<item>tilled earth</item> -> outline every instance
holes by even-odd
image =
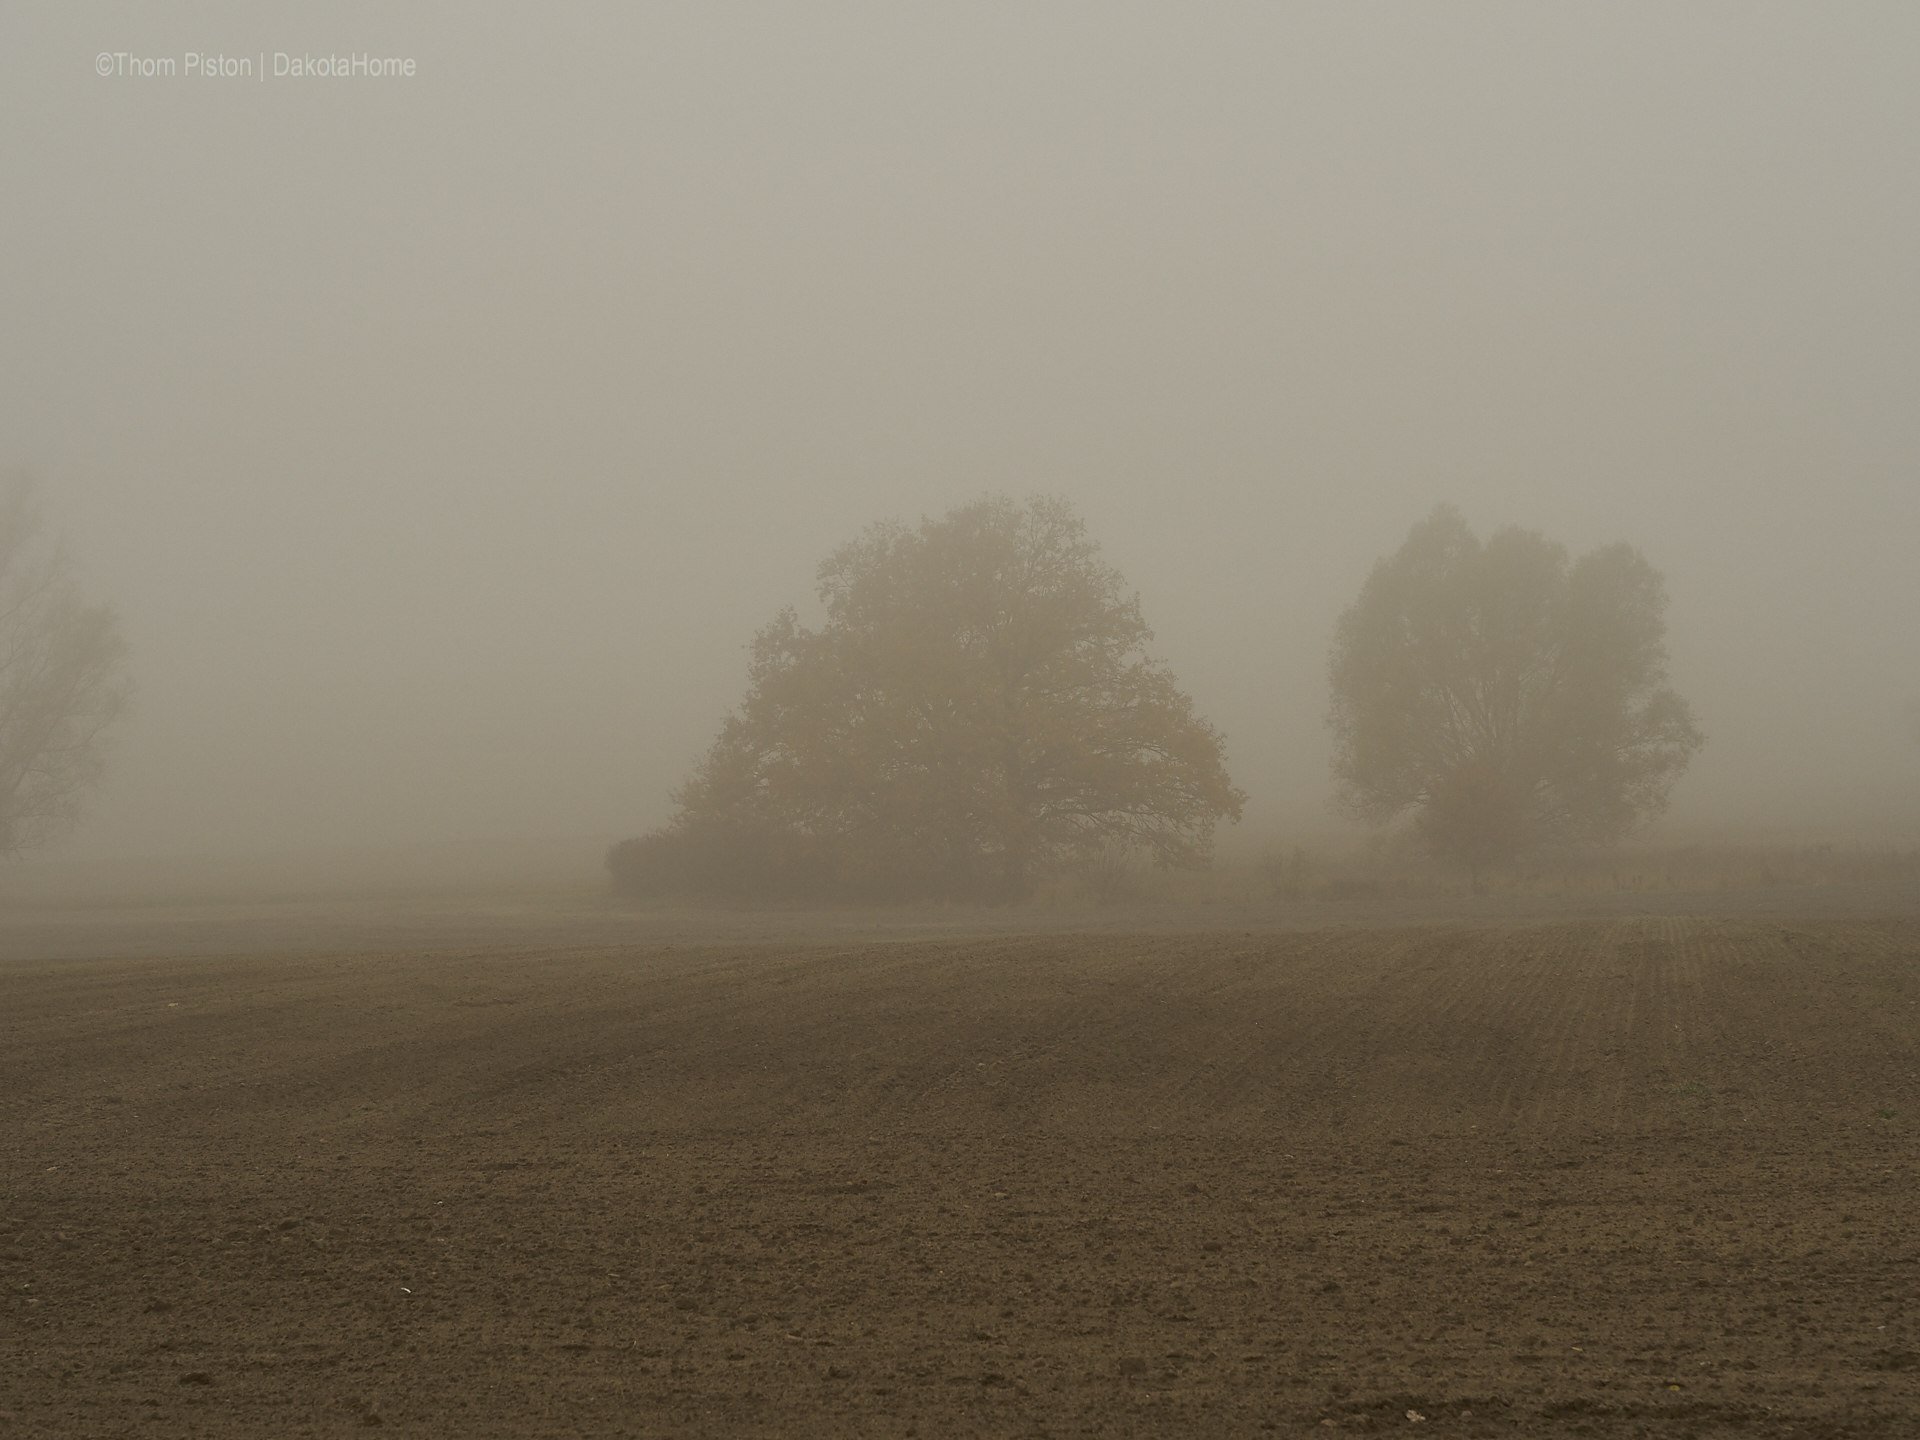
[[[1538,925],[777,945],[16,962],[0,969],[0,1435],[302,1435],[389,1429],[441,1435],[1228,1435],[1366,1430],[1457,1435],[1905,1436],[1920,1433],[1920,1166],[1920,921],[1647,918]]]

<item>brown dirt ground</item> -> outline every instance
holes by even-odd
[[[1520,924],[623,946],[6,962],[0,978],[0,1435],[305,1435],[383,1428],[441,1435],[1231,1435],[1356,1429],[1456,1435],[1888,1436],[1920,1434],[1920,1268],[1914,1120],[1920,1116],[1920,919],[1642,916]]]

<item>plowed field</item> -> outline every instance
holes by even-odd
[[[432,1435],[1238,1435],[1365,1430],[1454,1435],[1920,1435],[1920,921],[1652,918],[1525,925],[458,952],[27,962],[0,967],[0,1435],[337,1435],[370,1427]]]

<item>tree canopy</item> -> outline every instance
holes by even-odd
[[[681,813],[650,842],[658,853],[719,877],[729,855],[766,880],[785,873],[848,890],[1017,897],[1043,872],[1074,854],[1117,844],[1140,848],[1161,865],[1198,865],[1207,859],[1216,822],[1239,816],[1244,799],[1224,769],[1222,739],[1145,647],[1152,637],[1138,605],[1064,500],[985,498],[913,527],[879,523],[833,553],[817,571],[825,621],[813,630],[788,608],[752,641],[749,694],[676,798]]]
[[[49,844],[76,818],[81,798],[102,770],[105,732],[126,707],[132,689],[124,671],[125,646],[112,610],[85,604],[68,550],[46,537],[30,480],[16,476],[0,494],[0,854],[15,854]]]
[[[1480,543],[1456,509],[1443,505],[1413,529],[1399,551],[1377,563],[1355,602],[1338,620],[1330,661],[1338,804],[1347,814],[1382,825],[1412,811],[1417,832],[1432,851],[1478,867],[1546,846],[1613,843],[1663,811],[1673,785],[1704,740],[1685,701],[1667,685],[1663,579],[1630,544],[1613,544],[1571,561],[1565,547],[1513,526]]]

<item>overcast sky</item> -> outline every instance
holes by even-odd
[[[1227,738],[1253,828],[1324,824],[1326,643],[1371,565],[1443,498],[1485,532],[1515,522],[1582,549],[1625,538],[1668,576],[1673,678],[1710,736],[1672,811],[1683,824],[1920,826],[1920,751],[1903,713],[1920,684],[1920,18],[1913,5],[849,5],[726,5],[658,6],[7,6],[0,30],[0,465],[26,464],[132,643],[140,699],[69,854],[192,852],[462,838],[621,835],[647,828],[745,686],[745,642],[786,603],[810,604],[816,563],[872,520],[936,514],[986,491],[1065,494],[1140,595],[1160,653]],[[411,58],[413,76],[276,76],[276,56]],[[250,76],[187,74],[188,54],[248,60]]]

